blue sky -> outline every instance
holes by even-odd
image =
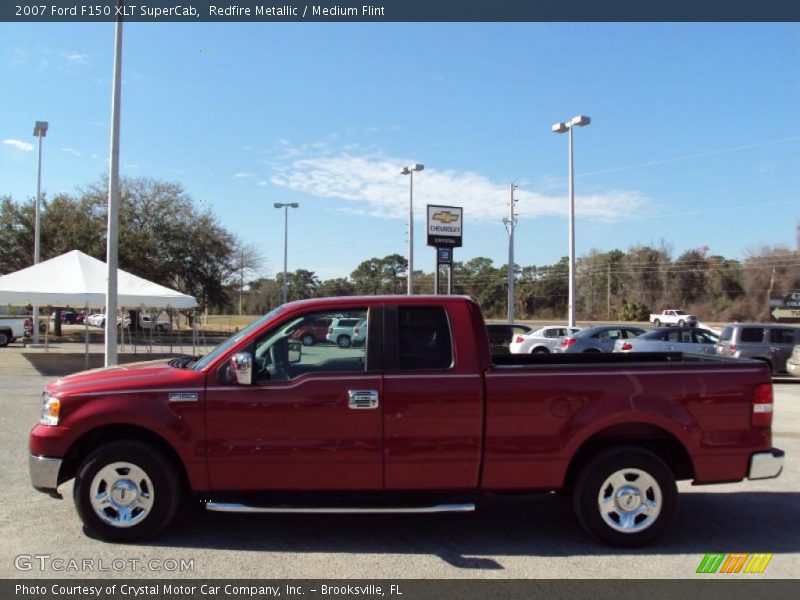
[[[712,252],[739,258],[763,244],[794,244],[800,209],[800,24],[316,24],[128,23],[124,31],[121,173],[181,182],[195,199],[210,206],[227,228],[262,250],[267,276],[283,269],[283,214],[273,202],[300,202],[290,214],[289,269],[308,268],[323,278],[348,275],[364,258],[406,253],[408,178],[398,174],[402,166],[418,161],[427,167],[414,178],[416,268],[433,270],[433,250],[424,246],[424,208],[427,203],[464,206],[464,247],[456,251],[457,261],[487,255],[499,266],[507,261],[507,235],[501,220],[507,213],[509,181],[519,184],[516,260],[520,265],[551,264],[567,254],[567,138],[551,132],[551,124],[578,114],[590,115],[593,124],[575,132],[577,255],[664,241],[672,246],[674,255],[707,244]],[[0,192],[21,199],[35,195],[37,154],[32,129],[36,119],[51,122],[45,145],[43,188],[48,192],[72,191],[107,172],[114,24],[4,24],[0,24]]]

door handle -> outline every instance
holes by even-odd
[[[376,409],[379,405],[379,393],[374,390],[348,390],[348,407],[351,409]]]

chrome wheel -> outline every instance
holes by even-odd
[[[96,473],[90,485],[90,501],[95,514],[105,523],[114,527],[122,528],[131,527],[141,522],[150,514],[154,499],[154,489],[151,479],[143,469],[129,462],[115,462],[105,466]]]
[[[662,491],[656,479],[643,470],[632,468],[619,470],[611,474],[602,484],[597,499],[597,505],[604,522],[614,530],[624,533],[636,533],[647,529],[658,519],[663,501]]]

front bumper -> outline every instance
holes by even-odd
[[[37,490],[61,498],[57,491],[59,474],[63,460],[58,458],[51,458],[29,454],[28,461],[29,472],[32,485]]]
[[[785,452],[774,447],[771,451],[752,454],[747,478],[753,480],[775,478],[781,474],[783,468]]]

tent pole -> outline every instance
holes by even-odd
[[[87,303],[85,308],[84,315],[85,341],[85,358],[84,362],[85,370],[89,370],[89,337],[88,322],[87,320],[89,308]]]

